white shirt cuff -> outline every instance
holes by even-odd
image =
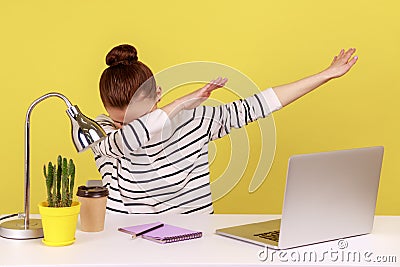
[[[265,99],[270,110],[270,112],[273,112],[282,108],[282,105],[280,101],[272,88],[269,88],[261,92]]]

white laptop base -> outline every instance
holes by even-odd
[[[218,229],[216,233],[225,236],[260,245],[278,249],[285,249],[370,233],[372,229],[384,149],[383,147],[370,147],[368,148],[361,148],[292,156],[289,160],[285,194],[282,215],[282,219]]]

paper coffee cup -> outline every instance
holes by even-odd
[[[103,187],[93,187],[79,186],[78,189],[77,194],[80,204],[81,202],[80,219],[80,230],[87,232],[98,232],[103,230],[104,228],[105,213],[106,209],[107,197],[109,193],[107,188]]]

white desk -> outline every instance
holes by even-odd
[[[282,260],[288,259],[288,262],[282,262],[276,253],[273,263],[270,258],[263,262],[258,259],[258,254],[265,248],[251,244],[220,236],[214,234],[215,229],[241,224],[278,218],[276,215],[194,215],[153,216],[119,215],[107,214],[105,230],[99,233],[87,233],[77,230],[76,241],[73,245],[64,247],[48,247],[42,244],[41,239],[29,240],[12,240],[0,238],[0,266],[50,266],[54,265],[71,266],[197,266],[258,266],[277,265],[281,266],[292,265],[302,266],[307,265],[341,266],[345,265],[372,266],[400,266],[400,216],[378,216],[375,219],[373,234],[346,239],[348,246],[345,250],[339,250],[337,241],[323,243],[286,251],[286,257],[281,255]],[[140,238],[132,240],[129,235],[117,231],[118,227],[152,222],[160,221],[196,230],[203,231],[203,238],[162,245]],[[326,254],[336,251],[370,253],[369,258],[372,262],[349,262],[338,259],[334,261]],[[323,262],[304,261],[295,263],[289,256],[292,251],[295,255],[314,252],[318,254],[320,260],[325,251],[326,256]],[[376,256],[392,256],[391,261],[395,256],[396,262],[389,263],[373,262]]]

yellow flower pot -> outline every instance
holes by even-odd
[[[75,242],[75,235],[78,217],[79,212],[81,204],[78,202],[73,202],[71,207],[48,207],[48,202],[43,202],[38,205],[40,216],[41,214],[44,235],[43,244],[50,246],[64,246],[72,244]]]

